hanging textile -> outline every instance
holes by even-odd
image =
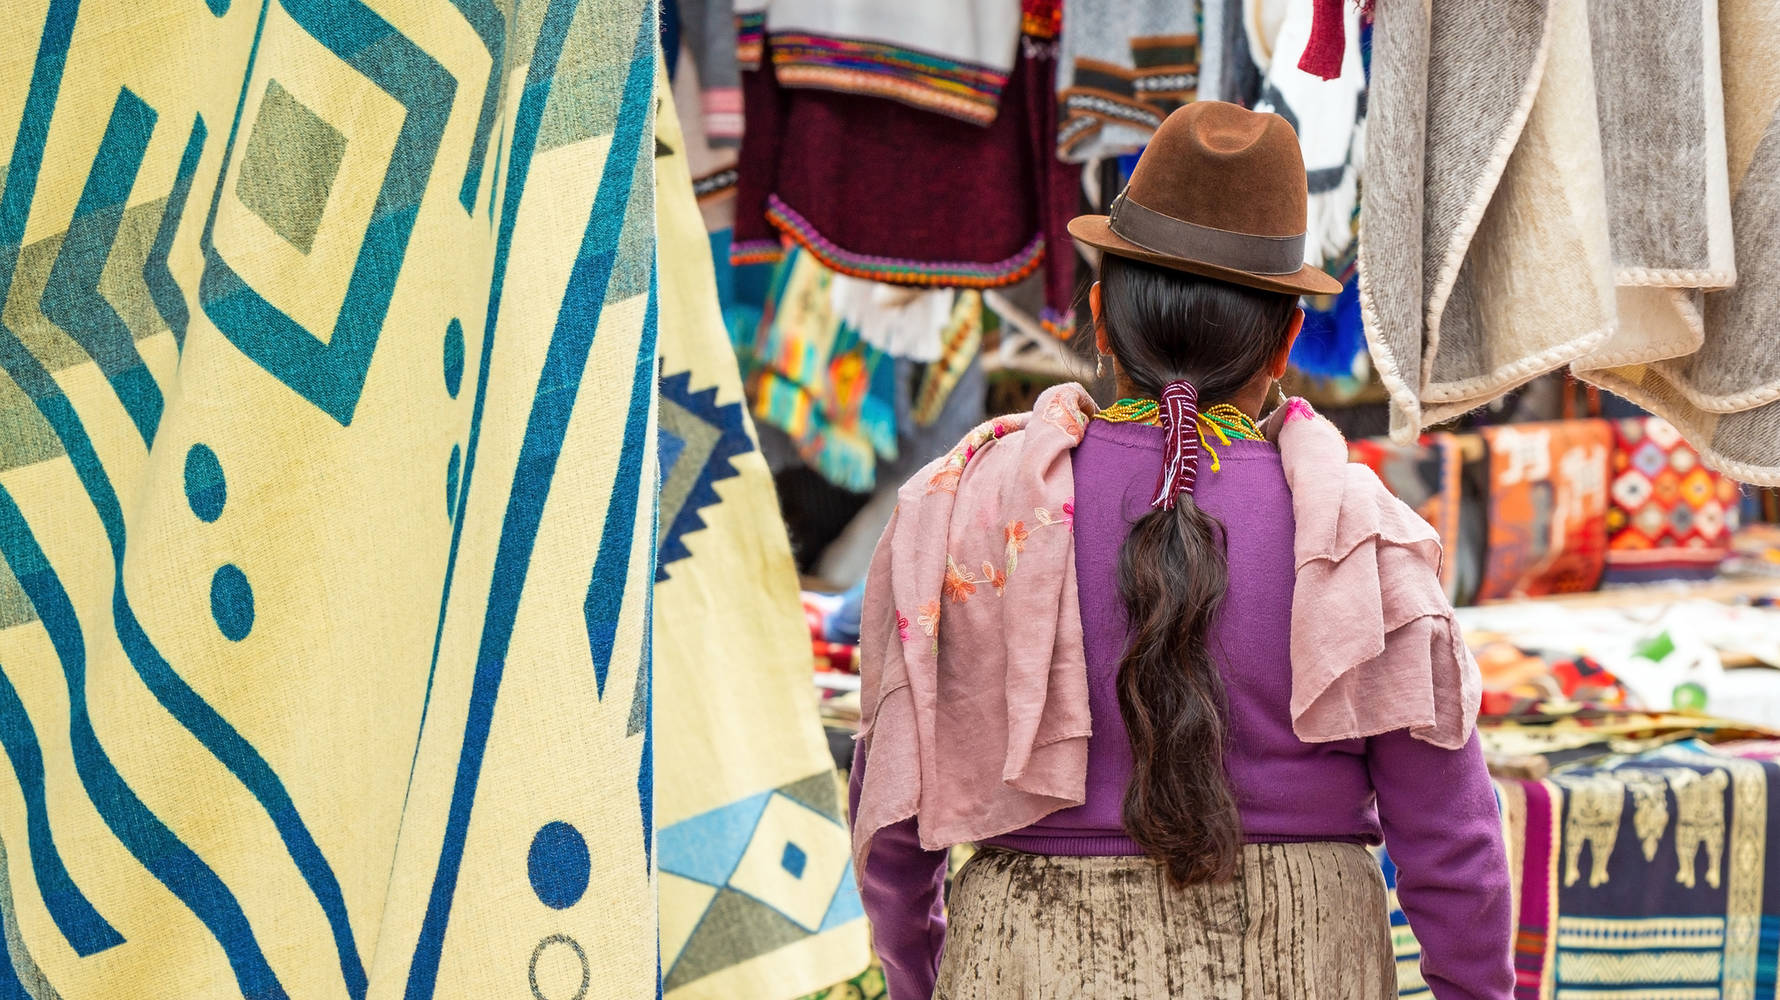
[[[759,339],[751,352],[762,366],[750,393],[754,401],[754,417],[788,434],[803,460],[834,484],[855,492],[869,492],[875,483],[877,460],[897,457],[895,361],[867,342],[836,311],[831,285],[835,275],[802,248],[793,247],[779,266],[769,297],[770,314],[761,322]]]
[[[1359,251],[1362,311],[1375,365],[1392,398],[1392,436],[1405,442],[1425,427],[1473,409],[1601,344],[1613,326],[1614,296],[1598,135],[1575,122],[1594,102],[1587,5],[1529,0],[1500,4],[1427,7],[1418,0],[1378,0],[1368,107],[1366,193]]]
[[[1384,0],[1377,4],[1381,50],[1370,100],[1377,111],[1368,139],[1369,184],[1362,251],[1366,329],[1382,379],[1393,396],[1393,433],[1400,438],[1484,403],[1546,371],[1569,364],[1579,376],[1629,398],[1675,424],[1711,466],[1744,481],[1780,484],[1780,361],[1766,344],[1780,311],[1780,268],[1769,248],[1780,231],[1780,86],[1762,42],[1780,31],[1780,10],[1759,0],[1552,4],[1531,0],[1477,10]]]
[[[1487,561],[1477,597],[1483,600],[1595,590],[1602,576],[1606,554],[1607,480],[1613,432],[1605,421],[1591,420],[1496,426],[1481,430],[1490,454],[1490,478]]]
[[[1071,0],[1063,19],[1061,45],[1057,61],[1057,88],[1062,120],[1056,136],[1058,156],[1080,164],[1141,149],[1169,112],[1195,99],[1199,85],[1199,52],[1198,3],[1175,0]]]
[[[696,115],[687,114],[687,104],[681,103],[681,116],[689,133],[696,130],[714,148],[732,148],[738,144],[743,130],[742,103],[736,41],[735,5],[732,0],[674,0],[680,22],[685,52],[674,78],[676,100],[681,92],[680,79],[690,67],[695,78],[691,93],[697,94]],[[692,167],[695,179],[703,174],[696,162]]]
[[[782,238],[793,240],[832,271],[877,282],[938,287],[996,287],[1015,283],[1045,266],[1047,316],[1065,329],[1074,293],[1074,249],[1065,227],[1079,205],[1080,170],[1049,155],[1055,141],[1054,46],[1027,35],[993,121],[984,128],[878,98],[780,86],[772,62],[743,75],[748,125],[741,152],[732,261],[739,264],[778,259]]]
[[[1672,32],[1643,32],[1663,40],[1640,39],[1631,25],[1622,25],[1627,48],[1689,45],[1705,63],[1705,112],[1687,119],[1689,144],[1666,158],[1692,169],[1680,175],[1687,184],[1664,189],[1640,212],[1627,205],[1624,215],[1639,220],[1652,244],[1638,249],[1670,255],[1631,258],[1648,271],[1621,275],[1622,332],[1606,348],[1576,364],[1578,375],[1632,400],[1675,424],[1713,467],[1745,482],[1780,485],[1780,353],[1773,350],[1773,331],[1780,322],[1780,256],[1773,250],[1780,237],[1780,80],[1769,41],[1780,31],[1780,9],[1761,0],[1724,0],[1688,6],[1690,16]],[[1686,68],[1668,72],[1690,96],[1702,86],[1700,78]],[[1643,129],[1635,119],[1625,129],[1644,160],[1648,158]],[[1724,247],[1723,201],[1728,198],[1731,247]],[[1694,20],[1705,23],[1704,35],[1694,30]],[[1702,172],[1707,190],[1697,190]],[[1678,129],[1663,132],[1672,142]],[[1712,56],[1722,58],[1721,74]]]
[[[656,993],[648,612],[656,514],[653,123],[657,25],[654,3],[558,1],[511,22],[492,5],[445,8],[403,0],[132,5],[55,0],[12,9],[0,74],[8,82],[0,227],[0,723],[7,763],[0,766],[0,995],[12,997],[353,997],[574,996],[598,976],[600,995],[642,997]]]
[[[1730,553],[1730,543],[1741,518],[1737,484],[1703,466],[1696,452],[1665,419],[1650,417],[1613,421],[1615,437],[1608,518],[1607,583],[1627,583],[1679,578],[1710,579]]]
[[[678,118],[686,124],[683,131],[684,153],[693,176],[694,191],[706,229],[713,233],[732,230],[734,221],[734,199],[737,177],[736,165],[740,131],[739,84],[736,92],[735,139],[712,133],[710,129],[726,127],[704,108],[710,91],[703,84],[702,69],[696,59],[681,60],[681,66],[671,84],[671,96]],[[733,44],[730,49],[733,64]]]
[[[833,307],[839,320],[854,327],[866,342],[888,355],[919,362],[931,362],[939,359],[944,348],[943,330],[953,310],[954,293],[948,289],[927,289],[887,284],[834,273],[830,278]]]
[[[1010,0],[830,0],[770,0],[767,6],[766,27],[774,69],[782,87],[820,89],[886,98],[982,126],[993,120],[1013,66],[1021,25],[1021,9]]]
[[[834,767],[810,700],[811,649],[787,537],[765,460],[756,447],[723,319],[675,114],[665,103],[658,118],[656,157],[661,263],[660,535],[655,594],[655,709],[661,734],[655,807],[660,875],[661,967],[669,1000],[794,997],[856,974],[870,961],[865,921],[847,861],[849,846]]]
[[[1263,84],[1255,110],[1278,113],[1291,123],[1299,138],[1308,182],[1306,262],[1323,267],[1339,277],[1355,240],[1359,181],[1364,149],[1366,75],[1360,52],[1361,31],[1357,3],[1340,2],[1338,14],[1344,33],[1337,76],[1326,81],[1298,66],[1311,45],[1313,21],[1321,9],[1318,4],[1303,2],[1288,5],[1264,55],[1254,51]]]

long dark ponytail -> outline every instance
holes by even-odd
[[[1224,684],[1208,647],[1209,629],[1228,588],[1223,526],[1183,492],[1172,510],[1153,510],[1137,522],[1120,552],[1119,584],[1132,636],[1118,669],[1118,697],[1133,753],[1134,771],[1122,808],[1126,831],[1146,853],[1163,861],[1174,884],[1224,880],[1236,873],[1241,843],[1240,815],[1224,766],[1227,723]],[[1230,400],[1259,374],[1286,344],[1295,295],[1260,291],[1106,255],[1101,265],[1101,320],[1122,373],[1142,394],[1159,399],[1169,381],[1186,380],[1196,387],[1202,406]]]

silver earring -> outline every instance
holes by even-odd
[[[1281,382],[1277,379],[1274,384],[1279,403],[1283,407],[1288,401]]]
[[[1096,367],[1095,371],[1097,380],[1105,377],[1105,359],[1106,355],[1103,353],[1098,353]]]

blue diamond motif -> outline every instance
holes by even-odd
[[[805,869],[807,858],[806,853],[794,843],[787,841],[781,860],[781,866],[795,878],[801,878]]]

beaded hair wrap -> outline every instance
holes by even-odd
[[[1192,493],[1196,479],[1199,445],[1198,396],[1196,388],[1184,379],[1167,383],[1161,395],[1160,405],[1165,433],[1164,463],[1151,509],[1172,510],[1180,493]]]

